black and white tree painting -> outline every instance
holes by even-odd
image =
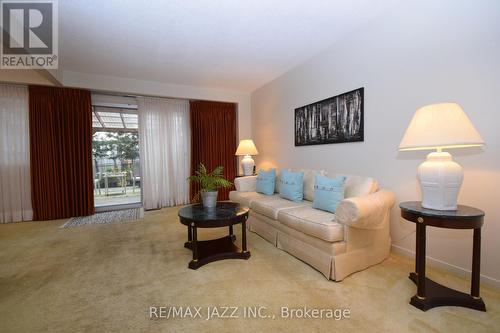
[[[364,124],[364,88],[360,88],[355,90],[314,103],[295,109],[295,146],[364,141],[364,136],[363,128]]]

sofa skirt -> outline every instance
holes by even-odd
[[[363,230],[347,227],[345,231],[345,239],[351,238],[360,248],[354,247],[344,241],[332,242],[327,242],[318,238],[310,236],[284,225],[261,214],[251,211],[246,227],[280,249],[303,261],[319,271],[329,280],[340,281],[352,273],[362,270],[379,263],[389,256],[391,240],[386,229],[374,230]]]

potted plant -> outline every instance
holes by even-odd
[[[202,202],[204,207],[208,208],[212,208],[216,206],[218,193],[217,189],[222,187],[225,188],[232,186],[232,183],[224,178],[222,175],[223,170],[223,166],[217,166],[213,171],[209,172],[207,170],[203,163],[200,163],[197,170],[194,175],[188,177],[188,181],[199,183],[202,189],[193,197],[193,201],[198,201],[201,195]]]

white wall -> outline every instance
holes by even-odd
[[[44,75],[42,71],[38,71],[25,69],[21,70],[11,69],[0,69],[0,82],[16,83],[23,84],[51,85],[55,84],[45,75]]]
[[[386,15],[377,19],[320,54],[252,93],[252,131],[260,155],[256,158],[258,166],[299,167],[322,169],[329,171],[373,176],[378,179],[382,186],[395,192],[398,201],[417,200],[421,198],[416,177],[417,165],[423,161],[427,152],[398,152],[397,147],[415,110],[422,105],[447,101],[459,102],[488,145],[483,149],[467,149],[453,151],[454,159],[464,167],[465,178],[459,199],[460,203],[478,207],[486,211],[482,248],[482,280],[500,286],[500,119],[500,1],[491,0],[471,1],[408,1]],[[301,147],[294,147],[294,108],[365,86],[365,142]],[[470,270],[473,232],[428,228],[427,255],[458,271]],[[394,247],[409,253],[414,251],[414,225],[399,218],[400,209],[394,207],[391,225],[391,231]]]

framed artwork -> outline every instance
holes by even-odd
[[[304,106],[295,109],[295,146],[353,142],[364,141],[364,87],[332,97]]]

